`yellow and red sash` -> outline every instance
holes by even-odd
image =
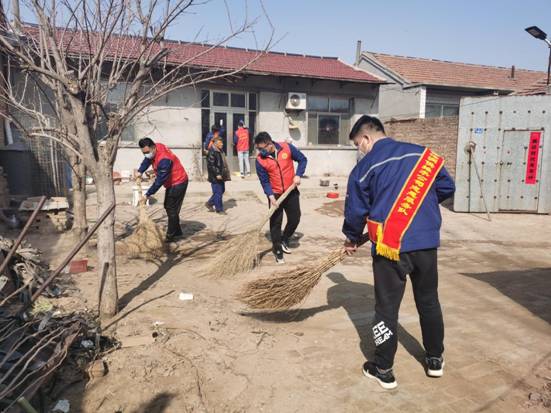
[[[443,165],[444,159],[427,148],[420,157],[405,183],[400,193],[396,199],[383,225],[374,221],[368,220],[368,230],[371,241],[376,244],[376,253],[392,260],[399,261],[399,257],[402,238],[412,222]]]

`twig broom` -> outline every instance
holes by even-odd
[[[266,215],[262,220],[255,228],[236,236],[227,242],[221,249],[207,269],[207,274],[217,277],[230,276],[243,272],[251,271],[258,263],[258,253],[257,249],[259,237],[264,226],[270,219],[279,206],[296,187],[293,183],[281,196],[277,201],[277,203],[271,207]]]
[[[346,250],[342,247],[331,252],[318,264],[314,266],[301,266],[290,272],[284,272],[280,271],[273,274],[268,278],[264,278],[252,281],[246,284],[237,297],[243,302],[253,309],[264,310],[286,310],[301,303],[311,292],[318,283],[322,275],[347,257]],[[368,241],[367,235],[364,235],[358,245],[362,245]]]
[[[138,205],[139,210],[138,215],[138,222],[135,231],[127,238],[120,242],[119,251],[126,254],[130,258],[136,258],[155,259],[163,256],[165,252],[165,245],[163,241],[163,233],[153,220],[148,213],[144,202],[140,201]],[[141,180],[137,178],[136,183],[140,194],[142,194]]]

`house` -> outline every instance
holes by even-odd
[[[169,145],[194,175],[202,173],[201,144],[213,124],[224,129],[223,137],[226,141],[225,150],[232,170],[238,169],[237,158],[231,142],[239,121],[243,119],[252,136],[260,131],[267,131],[277,140],[292,139],[293,143],[304,151],[310,160],[307,174],[312,175],[346,175],[356,162],[356,149],[349,143],[348,134],[355,120],[364,113],[378,113],[378,91],[383,79],[347,64],[337,58],[275,52],[261,53],[255,50],[227,47],[215,47],[194,43],[166,42],[177,63],[193,56],[201,56],[190,61],[190,65],[211,69],[234,70],[252,61],[242,72],[228,80],[221,80],[175,91],[155,104],[151,113],[135,122],[126,132],[114,166],[118,170],[130,170],[137,167],[140,157],[135,144],[142,137],[147,136]],[[251,145],[251,157],[256,156]]]
[[[389,83],[380,86],[379,103],[379,114],[383,120],[457,116],[459,111],[460,98],[468,96],[506,95],[523,90],[542,78],[546,73],[521,69],[497,67],[387,54],[364,51],[357,54],[357,66],[374,75],[382,78]]]
[[[523,96],[546,95],[551,95],[551,85],[547,81],[547,76],[542,78],[538,81],[534,83],[526,88],[514,93],[516,95]]]

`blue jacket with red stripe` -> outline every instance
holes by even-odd
[[[365,231],[367,218],[374,221],[383,223],[387,217],[411,172],[425,149],[419,145],[396,141],[390,138],[385,138],[376,142],[370,152],[359,161],[352,171],[349,177],[345,206],[345,218],[342,230],[348,239],[357,243]],[[401,252],[407,252],[438,247],[440,243],[441,216],[438,204],[455,194],[455,184],[446,169],[442,167],[412,222],[402,238]]]

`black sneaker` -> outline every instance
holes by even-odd
[[[385,370],[380,369],[375,363],[370,362],[366,362],[363,366],[363,372],[365,376],[371,378],[376,379],[381,386],[385,389],[389,390],[393,389],[397,387],[397,383],[393,374],[392,368]]]
[[[287,241],[282,241],[281,246],[282,251],[287,254],[291,254],[292,253]]]
[[[444,357],[426,357],[425,361],[426,363],[427,375],[430,377],[442,377],[443,375],[443,369],[445,364],[443,358]]]
[[[274,254],[276,261],[277,264],[285,264],[285,260],[283,255],[283,251],[279,250],[281,251],[278,251],[274,252]]]
[[[206,202],[205,205],[209,212],[214,212],[215,210],[214,206],[208,202]]]

